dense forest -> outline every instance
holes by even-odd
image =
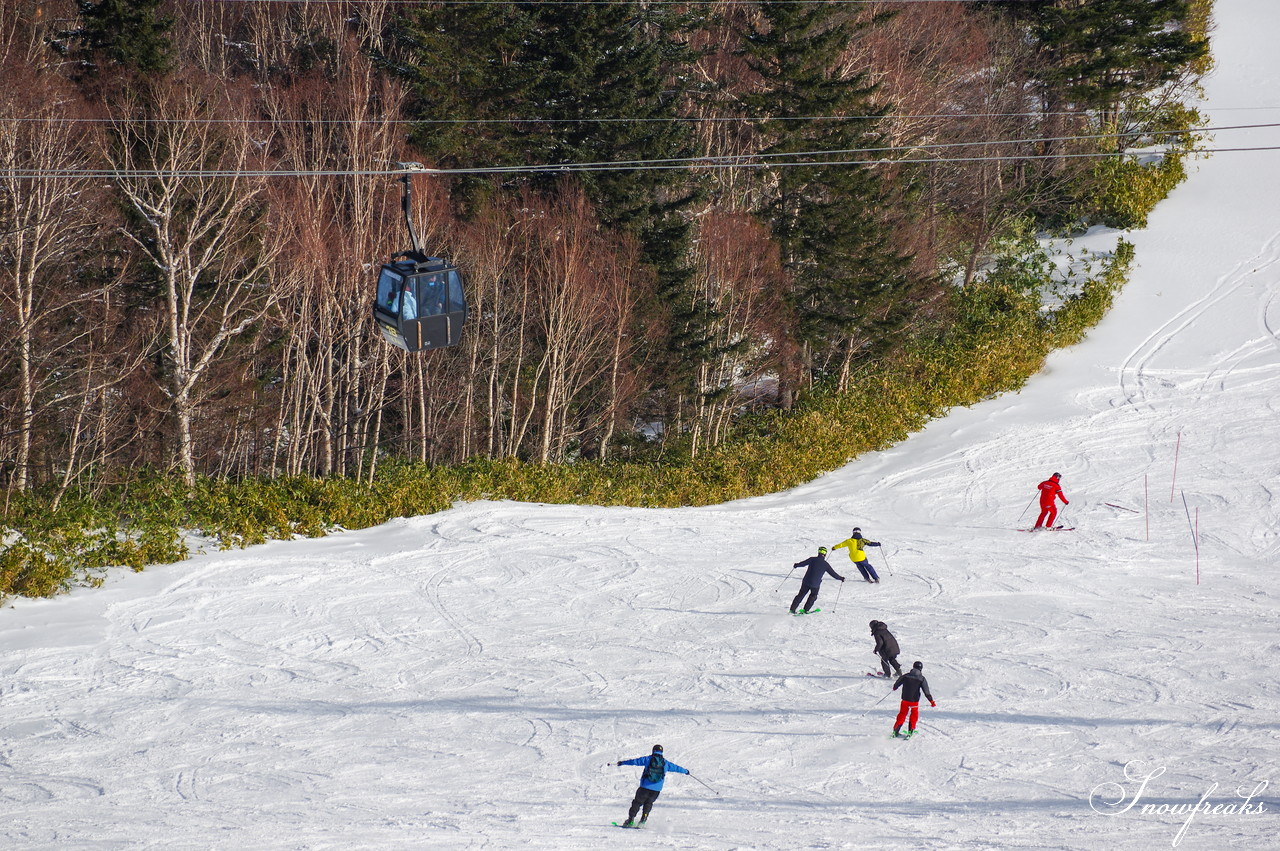
[[[1037,0],[969,2],[405,2],[384,0],[0,0],[0,480],[8,491],[83,492],[148,471],[196,477],[336,476],[371,481],[388,459],[447,465],[478,458],[539,462],[698,456],[728,439],[752,411],[790,408],[815,389],[857,393],[860,372],[914,340],[944,334],[963,318],[953,297],[1039,230],[1140,225],[1151,195],[1182,175],[1176,156],[1145,165],[1125,151],[1155,144],[1177,150],[1197,117],[1183,105],[1207,63],[1208,0]],[[413,216],[428,250],[459,263],[468,281],[471,314],[460,346],[411,355],[383,343],[370,314],[378,265],[408,246],[397,175],[407,161],[430,169],[413,176]]]

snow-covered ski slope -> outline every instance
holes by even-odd
[[[788,493],[710,508],[659,511],[481,502],[360,532],[205,555],[51,601],[21,601],[0,613],[0,847],[26,849],[508,849],[1109,848],[1280,848],[1280,700],[1277,488],[1280,474],[1280,153],[1222,154],[1204,163],[1133,239],[1140,265],[1111,315],[1080,346],[1058,353],[1024,391],[955,412],[904,443]],[[1269,0],[1218,0],[1217,73],[1207,86],[1216,125],[1278,120],[1280,103],[1280,5]],[[889,739],[897,699],[875,678],[868,620],[885,620],[903,647],[902,663],[922,660],[939,708],[923,707],[920,733],[908,743]],[[824,584],[817,616],[788,616],[795,578],[777,590],[791,564],[846,537],[854,523],[886,547],[870,552],[885,581],[867,586],[838,551],[832,563],[852,581]],[[645,831],[618,831],[640,770],[612,766],[657,744],[716,792],[685,776],[671,776]],[[1014,531],[1038,481],[1061,471],[1073,533],[1033,535]],[[1276,144],[1280,133],[1221,134],[1219,145]],[[1233,812],[1170,814],[1204,798]],[[1200,584],[1183,495],[1200,532]]]

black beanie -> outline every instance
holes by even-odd
[[[915,661],[913,664],[913,669],[918,670],[922,670],[923,665],[921,661]]]

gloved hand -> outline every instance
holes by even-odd
[[[1069,501],[1064,499],[1064,505],[1068,505],[1070,504]]]
[[[930,706],[932,707],[936,707],[937,703],[931,700],[930,702]]]
[[[614,764],[617,766],[622,766],[623,762],[619,761]]]

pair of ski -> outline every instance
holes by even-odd
[[[1049,531],[1074,531],[1076,527],[1067,527],[1059,525],[1061,526],[1048,527],[1028,528],[1019,529],[1016,531],[1026,532]]]
[[[794,616],[799,617],[799,616],[815,614],[822,610],[819,608],[815,608],[811,610],[804,610],[790,613]]]
[[[613,826],[626,829],[640,829],[644,826],[643,822],[634,823],[632,824],[621,823],[614,821],[616,822],[612,822]]]
[[[896,732],[891,734],[890,738],[902,740],[908,740],[915,735],[916,731],[908,731],[904,733],[900,733]]]

